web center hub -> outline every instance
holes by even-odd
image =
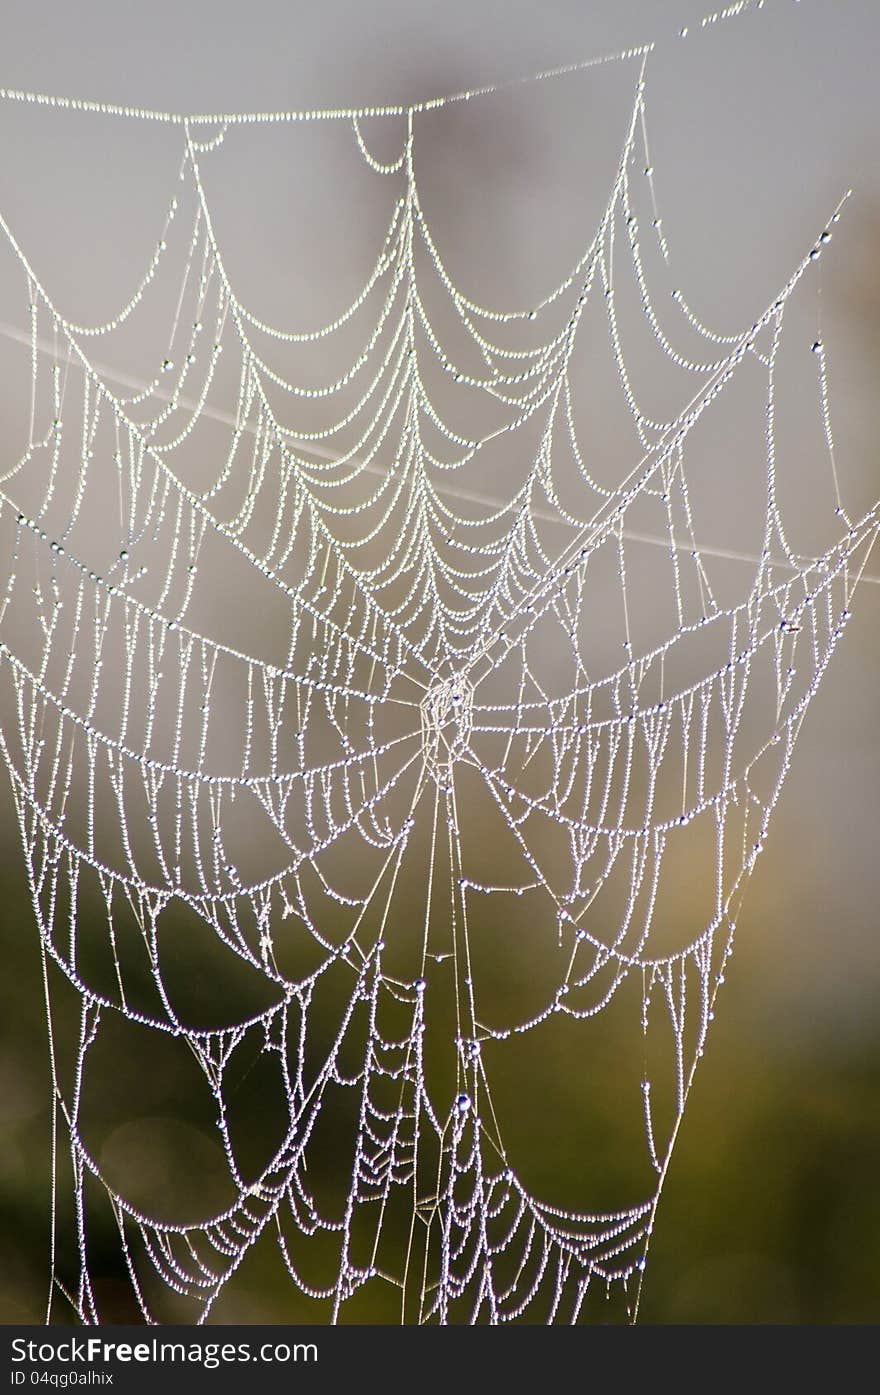
[[[473,723],[473,686],[465,675],[459,673],[435,683],[429,690],[421,704],[422,739],[425,764],[437,778],[445,778],[454,762],[462,756],[467,747]]]

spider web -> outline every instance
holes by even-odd
[[[269,1236],[294,1286],[326,1319],[343,1320],[361,1289],[383,1287],[403,1322],[579,1321],[590,1290],[621,1284],[633,1315],[662,1185],[729,957],[744,888],[761,850],[807,708],[848,620],[851,597],[878,529],[877,509],[851,519],[837,485],[823,344],[802,359],[814,377],[835,538],[817,557],[799,554],[785,530],[777,456],[777,378],[788,302],[830,239],[838,212],[761,313],[744,330],[721,335],[703,324],[673,284],[646,133],[645,50],[618,56],[639,72],[615,176],[580,258],[538,303],[514,310],[483,307],[458,289],[429,228],[416,175],[420,120],[441,104],[258,117],[342,123],[388,198],[389,216],[372,269],[356,298],[327,325],[292,333],[261,321],[236,295],[213,224],[208,182],[237,117],[181,119],[182,163],[156,248],[129,302],[105,325],[76,325],[61,315],[5,222],[2,233],[26,284],[30,386],[24,448],[3,473],[2,732],[43,956],[53,1084],[53,1216],[70,1193],[70,1245],[53,1229],[52,1280],[83,1321],[98,1322],[92,1216],[109,1205],[132,1291],[146,1321],[156,1321],[167,1290],[190,1319],[203,1322],[258,1241]],[[640,1043],[638,1077],[621,1070],[620,1099],[637,1112],[638,1190],[609,1206],[565,1205],[541,1197],[520,1169],[494,1098],[516,1042],[565,1021],[578,1071],[590,1072],[591,1024],[618,1009]],[[101,1161],[88,1118],[92,1072],[110,1070],[118,1020],[194,1062],[229,1176],[225,1202],[191,1221],[144,1209]],[[761,458],[763,482],[754,555],[700,545],[695,518],[707,448],[701,431],[731,397],[759,423],[741,451]],[[191,1008],[170,966],[177,940],[205,947],[205,977],[226,957],[249,972],[250,1008],[222,1026]],[[273,1076],[279,1126],[269,1153],[253,1165],[231,1107],[255,1052]],[[579,403],[604,355],[628,422],[629,448],[602,472]],[[103,367],[168,286],[168,337],[143,384]],[[629,347],[636,310],[668,372],[673,411],[648,409]],[[369,140],[375,116],[396,121],[400,153],[379,159]],[[512,1001],[492,988],[510,954],[530,982]],[[697,912],[674,900],[683,880],[710,888]],[[345,370],[322,377],[332,343],[340,344]],[[748,582],[732,602],[725,560]]]

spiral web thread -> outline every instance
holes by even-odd
[[[668,1162],[726,968],[744,887],[762,847],[802,720],[848,619],[851,596],[879,526],[876,508],[854,522],[837,493],[822,344],[813,349],[839,538],[819,559],[795,554],[776,497],[775,371],[788,301],[829,238],[836,215],[769,305],[746,331],[719,335],[703,325],[668,281],[661,294],[700,352],[680,353],[650,290],[643,242],[669,263],[646,144],[644,59],[609,200],[580,260],[540,304],[507,312],[481,307],[455,288],[423,215],[416,175],[419,109],[405,111],[400,157],[378,161],[357,115],[346,117],[365,162],[390,191],[388,228],[368,281],[346,311],[322,329],[290,334],[258,321],[234,294],[213,227],[202,171],[222,156],[226,126],[185,125],[180,179],[153,256],[129,303],[107,325],[77,326],[60,315],[4,223],[27,283],[32,382],[26,450],[3,473],[4,584],[0,626],[5,703],[2,735],[44,959],[54,1096],[53,1198],[72,1183],[76,1254],[53,1243],[52,1279],[84,1321],[101,1321],[90,1256],[90,1208],[109,1202],[133,1291],[148,1322],[165,1287],[201,1322],[261,1236],[271,1235],[293,1284],[334,1321],[364,1285],[391,1288],[407,1322],[578,1321],[591,1285],[639,1285]],[[506,1044],[562,1013],[579,1030],[631,990],[646,1060],[639,1090],[646,1190],[607,1214],[546,1204],[520,1178],[492,1102]],[[115,1015],[190,1052],[213,1099],[233,1197],[219,1213],[188,1224],[142,1213],[90,1152],[84,1102],[97,1041]],[[740,604],[716,603],[709,554],[697,544],[691,501],[697,427],[745,372],[760,382],[766,463],[763,541]],[[182,906],[261,981],[268,1005],[222,1030],[183,1020],[163,975],[163,924]],[[576,422],[575,350],[586,314],[599,314],[633,429],[635,463],[611,486],[595,479]],[[487,1012],[479,943],[488,908],[528,896],[553,980],[532,1012],[515,1020]],[[285,1120],[277,1148],[256,1175],[243,1173],[228,1115],[227,1079],[238,1051],[256,1041],[282,1083]],[[130,327],[179,254],[183,268],[167,349],[143,390],[121,394],[91,355]],[[272,660],[221,642],[199,608],[201,578],[245,566],[257,607],[279,605],[288,634]],[[672,953],[654,950],[652,937],[664,859],[693,824],[714,872],[712,906]],[[615,287],[633,277],[646,324],[682,386],[675,415],[655,421],[642,408],[627,365]],[[342,1097],[354,1111],[346,1191],[332,1202],[316,1197],[307,1164],[324,1115]],[[461,789],[481,800],[508,836],[504,881],[482,874],[466,835]],[[286,357],[354,330],[358,346],[344,375],[317,387],[286,377]],[[665,563],[666,632],[647,647],[629,629],[646,549]],[[619,661],[597,669],[587,634],[600,568],[610,560]],[[498,438],[522,472],[507,496],[493,502],[468,489],[475,463]],[[435,1087],[426,1061],[434,1001],[446,994],[450,1071]],[[61,1064],[54,1001],[64,979],[80,1004],[72,1067]],[[472,438],[438,402],[488,399],[497,425]],[[331,982],[338,1006],[336,1033],[313,1040],[314,1003]],[[467,348],[447,348],[426,307],[428,280]],[[96,536],[88,520],[112,489],[119,521]],[[273,865],[250,875],[245,824]],[[229,414],[215,406],[221,360],[236,398]],[[85,967],[86,942],[105,945],[106,976]],[[401,921],[395,911],[406,874],[418,889]]]

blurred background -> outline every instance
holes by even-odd
[[[838,464],[849,512],[858,517],[880,494],[876,445],[880,362],[880,171],[876,162],[878,13],[873,0],[782,0],[698,33],[701,3],[514,3],[327,0],[320,6],[254,3],[27,5],[6,0],[0,86],[179,111],[278,109],[403,102],[490,83],[656,38],[646,89],[651,152],[671,257],[688,300],[706,323],[728,333],[755,317],[815,240],[845,190],[854,189],[829,251],[800,295],[797,324],[828,347]],[[880,1052],[877,833],[880,585],[866,581],[856,596],[853,621],[814,700],[740,920],[737,947],[664,1191],[640,1312],[643,1322],[873,1322],[880,1316]],[[425,202],[451,271],[464,291],[485,302],[524,304],[561,278],[605,202],[636,74],[624,63],[512,91],[429,117],[417,151]],[[74,321],[112,315],[150,251],[180,157],[179,130],[0,103],[0,209],[55,303]],[[325,320],[361,276],[386,210],[350,173],[350,152],[298,126],[234,132],[210,193],[233,284],[255,313],[281,325]],[[48,1270],[48,1076],[39,956],[10,802],[0,821],[2,976],[0,980],[0,1321],[42,1321]],[[166,1121],[143,1187],[157,1186],[185,1213],[189,1197],[173,1163],[181,1149],[199,1157],[199,1188],[223,1196],[216,1156],[172,1081],[142,1081],[150,1114]],[[571,1078],[559,1086],[552,1142],[532,1168],[566,1192],[578,1174],[591,1120],[605,1119],[604,1105],[580,1110]],[[216,1317],[231,1321],[296,1321],[285,1282],[266,1258],[245,1272]],[[108,1062],[106,1162],[128,1167],[143,1150],[125,1130]],[[110,1316],[130,1316],[109,1228],[103,1287]],[[592,1165],[609,1183],[627,1173],[622,1143],[596,1138]],[[815,416],[790,426],[789,465],[815,436]],[[0,401],[0,421],[8,433],[18,406],[7,391]],[[0,322],[26,330],[18,302]],[[812,504],[806,484],[801,504],[808,529]]]

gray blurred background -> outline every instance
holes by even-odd
[[[528,4],[480,0],[277,3],[22,4],[3,6],[0,85],[178,111],[281,109],[409,101],[497,81],[656,38],[646,89],[652,156],[672,260],[691,305],[709,325],[730,332],[755,317],[811,245],[844,191],[855,190],[817,276],[809,278],[796,313],[828,346],[839,467],[847,505],[856,517],[880,494],[876,446],[880,357],[880,169],[877,164],[879,13],[874,0],[769,0],[762,11],[677,39],[704,12],[700,1]],[[646,1322],[855,1322],[880,1317],[880,1051],[877,832],[880,585],[865,583],[857,595],[853,621],[810,710],[764,856],[747,895],[734,961],[689,1107],[661,1208],[641,1314]],[[526,303],[561,276],[604,202],[636,74],[629,63],[522,88],[429,118],[419,155],[425,202],[459,286],[484,302]],[[120,303],[150,248],[180,158],[179,130],[0,104],[0,208],[55,302],[69,318],[96,321]],[[233,284],[254,313],[282,325],[326,319],[363,275],[385,213],[355,180],[331,135],[323,145],[301,126],[233,132],[211,194]],[[3,1023],[0,1044],[0,1320],[41,1321],[47,1270],[48,1156],[47,1072],[35,932],[24,900],[20,853],[7,809],[2,824]],[[284,1290],[255,1286],[222,1314],[232,1320],[284,1320]]]

